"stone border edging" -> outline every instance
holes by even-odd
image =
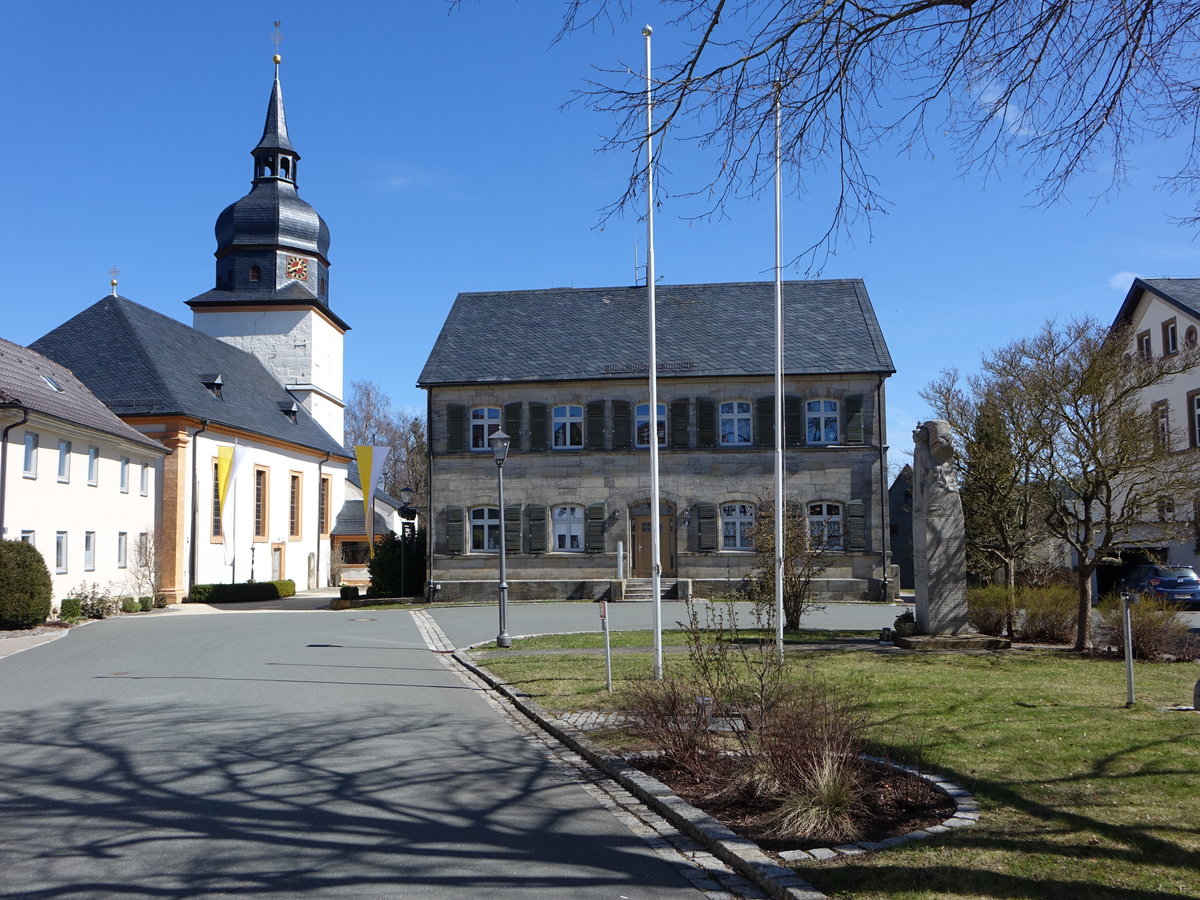
[[[504,696],[527,717],[590,762],[673,825],[708,848],[715,856],[778,900],[830,900],[789,868],[779,865],[751,840],[738,835],[722,823],[678,797],[663,783],[637,769],[621,757],[610,754],[574,727],[563,724],[525,694],[517,692],[486,669],[467,657],[463,650],[455,650],[452,657]],[[955,814],[941,824],[878,842],[863,842],[809,850],[786,851],[779,856],[790,861],[811,860],[817,861],[881,850],[976,824],[980,815],[978,804],[973,795],[963,787],[940,777],[922,772],[912,766],[900,765],[878,757],[865,757],[870,761],[889,766],[922,778],[952,798],[956,805]]]

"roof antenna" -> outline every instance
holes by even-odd
[[[118,282],[118,275],[120,274],[120,270],[114,265],[109,271],[110,276],[111,296],[118,296],[117,288]]]
[[[637,246],[636,241],[633,247],[633,284],[638,285],[638,273],[640,268],[638,261]]]

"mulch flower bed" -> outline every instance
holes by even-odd
[[[770,799],[754,795],[750,790],[730,791],[730,785],[739,782],[736,756],[720,755],[710,759],[703,772],[697,775],[666,756],[634,757],[631,764],[667,785],[675,794],[723,823],[737,834],[755,841],[766,851],[805,850],[844,844],[848,840],[796,835],[791,837],[768,836],[766,824],[773,809]],[[939,824],[955,814],[956,806],[952,799],[921,777],[882,765],[866,763],[862,812],[855,822],[860,832],[852,841],[879,841]]]

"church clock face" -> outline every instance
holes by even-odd
[[[308,281],[308,266],[309,262],[306,258],[289,256],[286,259],[286,276],[291,279],[302,281]]]

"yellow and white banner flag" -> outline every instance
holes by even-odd
[[[235,540],[236,490],[240,472],[244,467],[248,453],[245,448],[236,445],[231,447],[218,447],[217,476],[218,501],[221,520],[221,530],[223,538],[225,565],[233,565],[236,547]]]
[[[363,498],[365,530],[368,538],[369,555],[373,558],[374,552],[374,523],[373,500],[377,484],[381,477],[391,448],[387,446],[355,445],[355,452]]]

